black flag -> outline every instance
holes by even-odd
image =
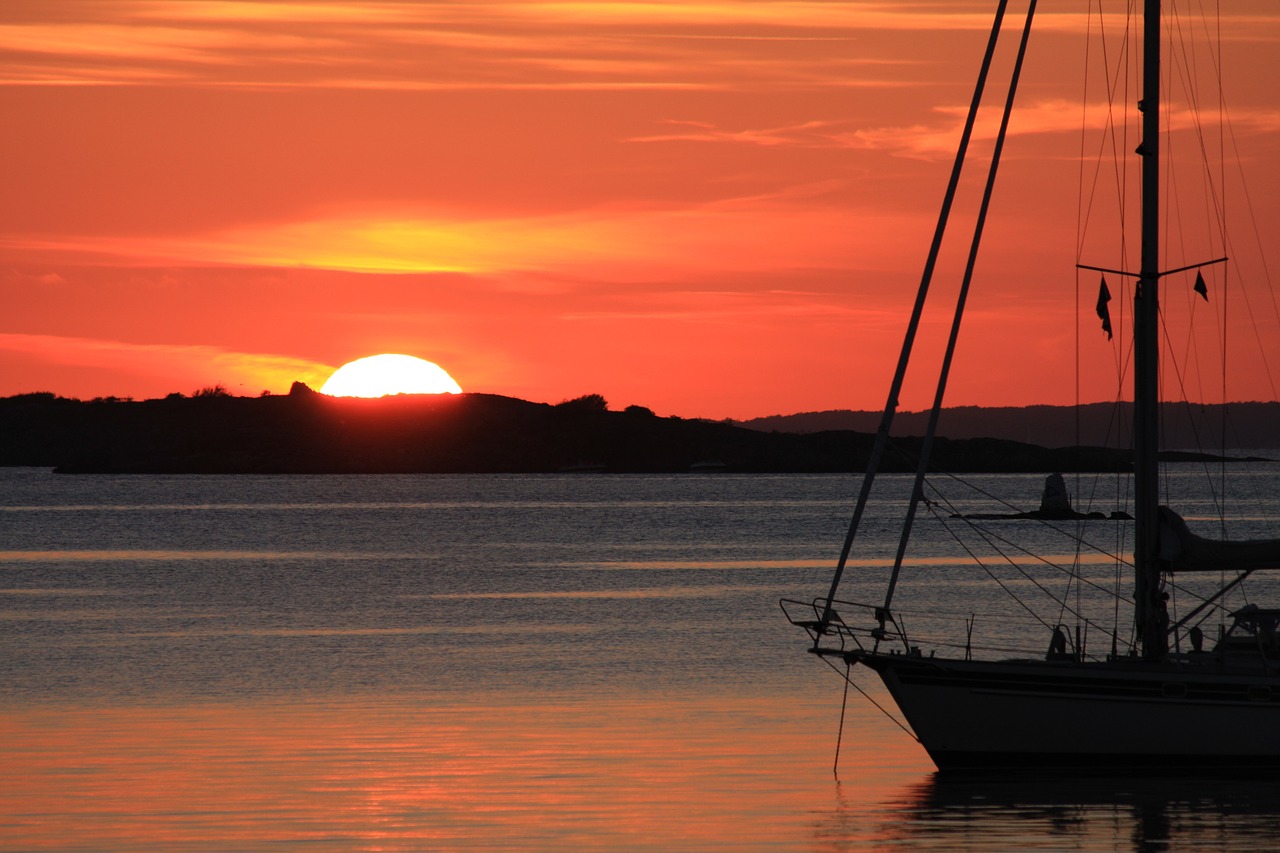
[[[1204,300],[1208,302],[1207,287],[1202,275],[1198,270],[1194,288],[1195,292],[1199,293]]]
[[[1101,280],[1100,288],[1096,308],[1097,316],[1102,320],[1102,328],[1107,334],[1108,340],[1112,340],[1112,328],[1109,313],[1108,302],[1112,299],[1104,277]]]

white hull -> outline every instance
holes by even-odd
[[[1128,662],[1080,664],[1037,661],[964,661],[863,653],[854,657],[877,671],[927,752],[941,770],[1009,767],[1153,769],[1162,767],[1249,770],[1280,767],[1280,678],[1274,675],[1224,672],[1213,666]]]

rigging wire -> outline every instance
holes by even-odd
[[[1010,566],[1050,599],[1084,625],[1095,627],[1106,633],[1113,633],[1085,617],[1081,608],[1071,609],[1065,595],[1060,598],[1018,565],[996,542],[1029,556],[1036,562],[1074,576],[1078,574],[1073,569],[1065,569],[1048,559],[1016,544],[1000,536],[958,513],[953,514],[962,521]],[[937,504],[946,505],[948,509],[955,509],[948,499],[933,488],[938,499],[930,504],[930,511],[952,538],[989,577],[1021,607],[1043,626],[1049,628],[1054,627],[1004,583],[992,570],[955,531],[938,511]],[[1087,584],[1106,594],[1112,594],[1111,590],[1080,576],[1078,585]],[[1072,534],[1042,520],[1039,524],[1066,537],[1075,539]],[[1077,539],[1077,546],[1083,544],[1110,557],[1114,556],[1081,539]]]
[[[1082,605],[1072,609],[1065,597],[1054,593],[1023,568],[1010,554],[1017,553],[1031,558],[1032,563],[1042,565],[1068,575],[1078,594],[1085,585],[1114,600],[1116,615],[1121,603],[1133,604],[1131,598],[1092,580],[1077,571],[1075,566],[1066,567],[960,514],[954,514],[1000,558],[1060,609],[1061,613],[1068,613],[1086,629],[1094,629],[1119,642],[1118,627],[1110,629],[1085,614]],[[939,506],[955,511],[955,505],[930,482],[930,486],[935,497],[929,504],[931,512],[943,528],[978,567],[1037,623],[1051,630],[1054,624],[1044,618],[1022,597],[998,576],[984,558],[976,553],[938,511]],[[1196,622],[1203,622],[1213,611],[1223,615],[1229,610],[1216,600],[1218,595],[1208,596],[1169,577],[1162,588],[1190,597],[1200,604],[1193,612],[1213,608]],[[1081,546],[1117,561],[1118,566],[1132,566],[1127,561],[1081,537],[1078,541]],[[981,494],[987,494],[980,487],[953,474],[935,471]],[[1076,538],[1071,532],[1039,519],[1040,526],[1069,539]],[[965,648],[959,644],[931,640],[929,644],[941,647]],[[939,617],[947,615],[935,609],[928,612],[930,616]],[[1244,583],[1242,577],[1234,580],[1229,586],[1234,587]],[[989,651],[1002,651],[999,647],[983,645]],[[1128,648],[1133,648],[1134,639],[1131,633]],[[1119,626],[1118,618],[1113,617],[1112,625]],[[1009,648],[1004,651],[1024,651],[1020,649]],[[1008,620],[1008,614],[1001,614],[1001,618]],[[1009,504],[993,496],[999,503]]]
[[[849,673],[849,669],[847,665],[843,675],[845,679],[846,686],[851,686],[886,717],[911,738],[919,743],[919,738],[906,724],[900,721],[854,681]],[[823,657],[824,662],[839,674],[841,672],[833,662]]]
[[[1126,188],[1128,180],[1129,123],[1123,119],[1125,112],[1117,107],[1117,100],[1128,103],[1132,77],[1130,60],[1137,58],[1130,49],[1135,33],[1135,10],[1130,2],[1118,39],[1110,37],[1101,0],[1095,5],[1090,2],[1086,34],[1086,66],[1081,101],[1081,163],[1078,197],[1076,264],[1082,262],[1095,207],[1098,200],[1104,164],[1110,162],[1119,227],[1113,229],[1118,236],[1118,269],[1128,267],[1127,228],[1123,227],[1129,216]],[[1114,325],[1116,338],[1112,346],[1114,386],[1112,413],[1105,442],[1108,446],[1123,411],[1124,390],[1133,353],[1131,338],[1127,339],[1125,314],[1132,298],[1126,279],[1121,277],[1117,321]],[[1093,160],[1092,176],[1085,184],[1085,142],[1088,137],[1092,60],[1095,42],[1101,56],[1102,84],[1105,101],[1105,115]],[[1114,601],[1113,624],[1120,625],[1120,604],[1122,600],[1123,564],[1118,558],[1114,566],[1111,594]],[[1124,526],[1117,526],[1114,554],[1123,554],[1126,537]],[[1128,492],[1130,482],[1122,472],[1117,472],[1117,499]],[[1082,286],[1081,270],[1077,267],[1076,284],[1078,303]],[[1117,40],[1120,48],[1113,58],[1110,47]],[[1084,312],[1078,309],[1077,318]]]
[[[1162,117],[1166,134],[1181,128],[1186,117],[1201,166],[1192,172],[1203,176],[1205,231],[1214,255],[1236,255],[1226,229],[1226,153],[1229,146],[1235,153],[1236,168],[1242,170],[1243,159],[1224,95],[1222,56],[1222,25],[1220,4],[1200,5],[1199,15],[1189,14],[1175,1],[1168,4],[1170,23],[1166,38],[1176,73],[1162,78],[1167,95],[1178,86],[1188,106],[1184,112],[1166,111]],[[1118,118],[1117,99],[1127,100],[1138,52],[1130,46],[1134,43],[1134,4],[1129,4],[1119,40],[1113,38],[1100,0],[1096,7],[1091,0],[1088,12],[1082,125],[1089,126],[1088,106],[1095,52],[1100,56],[1106,98],[1100,145],[1091,169],[1083,156],[1086,145],[1082,140],[1077,215],[1077,260],[1083,256],[1097,205],[1105,161],[1110,161],[1116,192],[1118,216],[1122,224],[1128,217],[1128,156],[1129,124]],[[1223,281],[1240,278],[1238,265],[1225,268],[1212,301],[1219,358],[1220,427],[1207,433],[1216,433],[1220,455],[1225,457],[1229,439],[1226,402],[1229,386],[1229,361],[1225,338],[1229,290]],[[1180,244],[1185,255],[1194,254],[1182,228],[1185,205],[1177,178],[1180,164],[1172,146],[1164,161],[1167,211],[1164,222],[1166,238],[1162,243],[1167,257]],[[1190,287],[1181,291],[1193,324],[1183,343],[1182,356],[1174,358],[1175,348],[1167,348],[1180,392],[1177,399],[1188,400],[1189,383],[1194,383],[1204,397],[1198,343],[1201,337],[1194,334],[1197,302]],[[1216,474],[1218,485],[1210,490],[1222,536],[1226,538],[1227,467],[1223,459]],[[1132,344],[1121,338],[1114,347],[1119,408],[1133,355]],[[1260,365],[1276,397],[1275,385],[1257,316],[1249,312],[1260,358]],[[1216,151],[1204,117],[1210,91],[1216,96],[1217,120]],[[1248,209],[1255,243],[1261,248],[1259,229],[1247,183],[1241,178],[1238,182]],[[1280,325],[1280,308],[1264,254],[1259,249],[1274,317]],[[1184,407],[1198,447],[1210,446],[1190,404]],[[1083,278],[1076,275],[1077,335],[1081,316],[1087,309]],[[1119,228],[1119,269],[1127,269],[1126,229]],[[1127,279],[1121,277],[1121,297],[1116,304],[1122,313],[1131,303]],[[1117,621],[1122,579],[1118,561],[1114,583]],[[1080,399],[1082,356],[1077,338],[1077,404]],[[1162,312],[1160,321],[1165,341],[1173,341],[1168,329],[1169,317]],[[1116,553],[1122,553],[1125,530],[1117,528]],[[1165,502],[1169,500],[1170,479],[1162,478]],[[1247,310],[1250,306],[1249,288],[1241,286]],[[1119,331],[1129,327],[1123,321],[1114,324]],[[1209,43],[1206,51],[1199,47],[1200,40]],[[1111,43],[1119,43],[1118,52],[1111,51]],[[1176,232],[1178,240],[1167,239]]]
[[[1238,186],[1255,239],[1257,257],[1261,264],[1274,318],[1280,322],[1274,289],[1269,286],[1270,274],[1258,234],[1258,224],[1243,171],[1243,162],[1225,93],[1220,4],[1212,4],[1208,11],[1201,2],[1199,17],[1184,25],[1176,6],[1173,11],[1182,50],[1169,52],[1179,62],[1178,67],[1200,161],[1205,203],[1204,213],[1210,225],[1206,232],[1224,254],[1237,254],[1227,228],[1227,193],[1232,185]],[[1276,397],[1275,383],[1260,328],[1240,265],[1232,264],[1215,283],[1212,304],[1218,341],[1218,422],[1215,429],[1205,417],[1206,436],[1202,434],[1188,392],[1188,375],[1194,375],[1201,399],[1205,398],[1197,349],[1197,301],[1189,288],[1182,288],[1184,300],[1189,304],[1186,349],[1181,363],[1171,359],[1196,447],[1203,449],[1214,448],[1219,455],[1216,468],[1206,461],[1202,469],[1212,497],[1220,538],[1229,540],[1228,520],[1230,495],[1227,454],[1232,433],[1229,415],[1231,352],[1227,345],[1227,330],[1233,282],[1237,282],[1260,356],[1257,362]],[[1205,108],[1198,83],[1208,79],[1215,95],[1216,147],[1211,154],[1210,134],[1206,131]],[[1227,150],[1233,153],[1239,179],[1229,185],[1227,179]],[[1250,600],[1244,584],[1233,580],[1244,602]],[[1161,319],[1165,339],[1172,341],[1167,316]],[[1210,49],[1198,54],[1195,47],[1203,39]],[[1204,39],[1187,38],[1190,30],[1202,32]],[[1234,478],[1234,482],[1253,486],[1248,478]],[[1220,584],[1227,585],[1226,571],[1220,573]],[[1263,503],[1255,488],[1252,496],[1257,503]]]
[[[833,776],[838,777],[838,765],[845,721],[849,688],[851,681],[849,673],[851,665],[846,661],[844,677],[843,676],[844,684],[835,753],[833,761]]]

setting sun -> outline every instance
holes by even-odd
[[[412,356],[396,354],[382,354],[358,359],[344,365],[335,371],[321,388],[321,393],[333,396],[373,398],[397,394],[455,394],[463,392],[461,387],[446,371],[434,363]]]

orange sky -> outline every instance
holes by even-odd
[[[220,383],[236,393],[284,392],[296,378],[318,387],[339,364],[378,352],[404,352],[440,363],[467,389],[551,402],[590,393],[672,415],[739,418],[824,408],[881,408],[996,2],[889,2],[320,2],[10,0],[0,6],[0,183],[0,392],[148,398]],[[1097,276],[1084,277],[1078,313],[1075,274],[1082,121],[1089,125],[1088,173],[1106,120],[1102,63],[1118,64],[1119,43],[1091,43],[1090,90],[1083,89],[1085,31],[1101,26],[1086,0],[1042,2],[948,402],[989,405],[1073,402],[1076,314],[1083,325],[1081,400],[1113,399],[1129,336],[1107,343],[1092,315]],[[1181,281],[1170,311],[1196,310],[1194,339],[1172,330],[1178,359],[1216,347],[1220,316],[1254,321],[1233,335],[1226,392],[1216,362],[1174,369],[1195,399],[1277,399],[1280,317],[1264,267],[1243,258],[1280,231],[1279,7],[1270,0],[1232,0],[1219,21],[1232,130],[1221,135],[1218,107],[1205,108],[1199,136],[1180,110],[1169,112],[1184,140],[1237,149],[1251,183],[1247,197],[1225,171],[1234,263],[1206,306],[1191,302]],[[923,334],[945,328],[968,218],[935,285],[944,299]],[[1080,259],[1119,266],[1117,242],[1096,211]],[[1201,92],[1206,71],[1185,72],[1169,62],[1174,100]],[[1177,235],[1168,266],[1197,262],[1215,250]],[[901,402],[920,409],[933,397],[927,368]],[[1113,318],[1121,329],[1127,284],[1111,279]],[[1116,179],[1086,180],[1100,211]],[[1169,234],[1203,226],[1188,202]],[[1109,34],[1124,28],[1122,3],[1107,4]],[[976,162],[966,183],[970,208],[985,167]],[[995,117],[979,132],[987,151]],[[1200,26],[1186,18],[1179,43]],[[925,362],[941,348],[921,342]]]

